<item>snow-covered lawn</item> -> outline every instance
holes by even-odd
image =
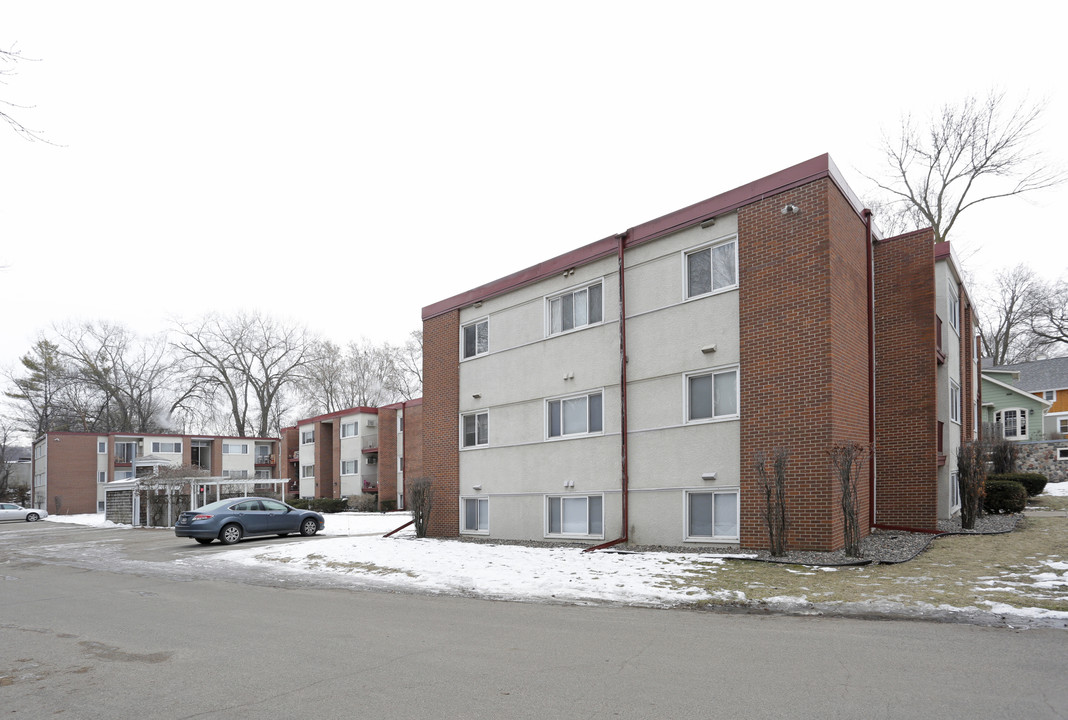
[[[1058,555],[1053,547],[1027,557],[1012,556],[1012,572],[990,573],[982,557],[977,570],[958,555],[940,562],[936,547],[906,565],[826,569],[735,562],[719,554],[584,552],[577,548],[535,547],[416,538],[410,526],[388,539],[381,536],[408,521],[406,513],[382,514],[345,513],[326,515],[326,529],[317,538],[296,542],[247,544],[198,556],[196,564],[253,566],[286,574],[328,573],[362,587],[539,602],[610,603],[663,607],[697,604],[734,604],[794,611],[833,612],[836,608],[912,614],[994,613],[1015,618],[1068,622],[1068,554]],[[97,515],[49,517],[47,521],[118,527]],[[952,596],[950,604],[943,602],[940,587],[964,585],[966,592]],[[981,538],[962,538],[955,542],[979,542]],[[1049,487],[1061,495],[1061,485]],[[931,573],[942,573],[934,582]],[[1001,560],[989,558],[994,567]]]

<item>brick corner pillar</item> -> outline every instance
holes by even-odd
[[[395,501],[397,490],[398,449],[397,444],[397,409],[384,407],[378,409],[378,473],[377,477],[378,487],[378,509],[382,510],[383,502]]]
[[[867,444],[869,410],[866,242],[864,222],[831,180],[824,177],[739,209],[740,450],[740,535],[743,548],[768,547],[763,495],[755,468],[756,457],[763,452],[770,463],[780,447],[790,453],[786,470],[788,530],[787,545],[789,549],[833,551],[844,545],[844,525],[840,505],[840,490],[828,456],[834,444],[849,442]],[[868,531],[868,487],[866,471],[858,484],[858,515],[863,535]],[[797,206],[796,212],[783,213],[786,205]]]
[[[876,418],[877,443],[876,524],[931,530],[937,529],[938,502],[937,431],[937,369],[934,349],[937,344],[933,230],[927,229],[887,239],[875,246],[876,346]]]
[[[419,475],[405,472],[406,487],[421,476],[431,480],[434,493],[428,535],[436,537],[453,537],[459,535],[459,439],[457,426],[459,409],[459,309],[423,320],[423,472]]]

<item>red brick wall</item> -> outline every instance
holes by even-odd
[[[290,455],[299,450],[299,432],[297,427],[283,428],[281,440],[279,444],[280,478],[288,478],[287,492],[292,496],[299,496],[299,462],[290,462]]]
[[[316,497],[323,498],[332,498],[339,497],[338,480],[335,470],[335,446],[340,444],[334,442],[334,423],[324,423],[320,421],[314,424],[314,461],[313,459],[316,493]]]
[[[405,407],[404,416],[404,470],[405,478],[413,478],[425,476],[423,445],[424,423],[424,416],[423,405],[421,403]]]
[[[57,434],[49,433],[47,437],[47,497],[46,510],[53,514],[84,514],[97,512],[97,434]],[[109,454],[111,450],[109,437]]]
[[[423,411],[423,473],[405,471],[406,489],[419,477],[428,477],[432,482],[435,491],[428,535],[439,537],[458,536],[459,468],[458,434],[459,384],[458,349],[459,335],[459,311],[455,310],[423,321],[423,386],[424,392]],[[406,418],[406,437],[408,427]]]
[[[843,545],[842,520],[836,484],[827,453],[835,442],[867,440],[868,414],[865,240],[863,223],[830,181],[823,179],[744,207],[739,212],[741,443],[741,544],[746,547],[767,547],[767,532],[762,517],[763,503],[753,460],[759,451],[771,455],[780,446],[791,454],[787,469],[789,528],[789,548],[835,550]],[[801,210],[784,216],[782,208],[791,203]]]
[[[397,415],[397,410],[393,408],[379,408],[378,415],[378,445],[379,449],[378,474],[378,497],[380,510],[383,502],[395,501],[397,488],[397,437],[396,433]]]
[[[877,482],[876,501],[876,522],[881,525],[933,529],[937,528],[937,408],[936,325],[933,232],[928,229],[889,239],[875,245],[876,335]]]

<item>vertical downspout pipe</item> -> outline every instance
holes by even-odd
[[[621,503],[622,533],[619,538],[585,549],[585,553],[607,548],[627,542],[629,534],[629,488],[627,414],[627,364],[625,286],[624,250],[628,233],[617,234],[617,248],[619,283],[619,351],[620,373],[620,399],[621,403],[620,420],[621,446]]]
[[[872,221],[872,211],[866,207],[861,214],[865,223],[867,271],[867,297],[868,328],[869,436],[869,527],[876,525],[876,460],[875,451],[876,433],[875,380],[875,356],[874,263]]]

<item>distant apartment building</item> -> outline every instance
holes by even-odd
[[[109,433],[49,432],[38,438],[33,446],[31,499],[34,505],[54,514],[74,514],[103,512],[107,482],[151,475],[161,466],[196,466],[208,476],[238,480],[277,479],[282,465],[278,438],[246,438],[218,436]]]
[[[297,479],[299,497],[309,498],[349,498],[378,492],[378,470],[379,452],[378,409],[370,407],[354,407],[300,420],[291,428],[283,429],[283,450],[290,469],[289,476]]]
[[[378,476],[379,509],[384,511],[394,509],[405,509],[406,479],[417,479],[424,476],[423,455],[423,416],[422,397],[411,400],[379,407],[378,419],[379,427],[379,453]]]
[[[789,547],[832,551],[843,546],[842,496],[827,453],[837,444],[854,443],[875,448],[875,462],[866,461],[857,491],[862,534],[879,527],[931,530],[959,510],[955,449],[978,434],[979,390],[974,317],[957,262],[947,243],[935,244],[930,229],[884,240],[829,157],[824,155],[423,308],[423,471],[435,482],[431,535],[610,544],[739,546],[757,548],[768,544],[756,458],[784,449],[788,454]]]

